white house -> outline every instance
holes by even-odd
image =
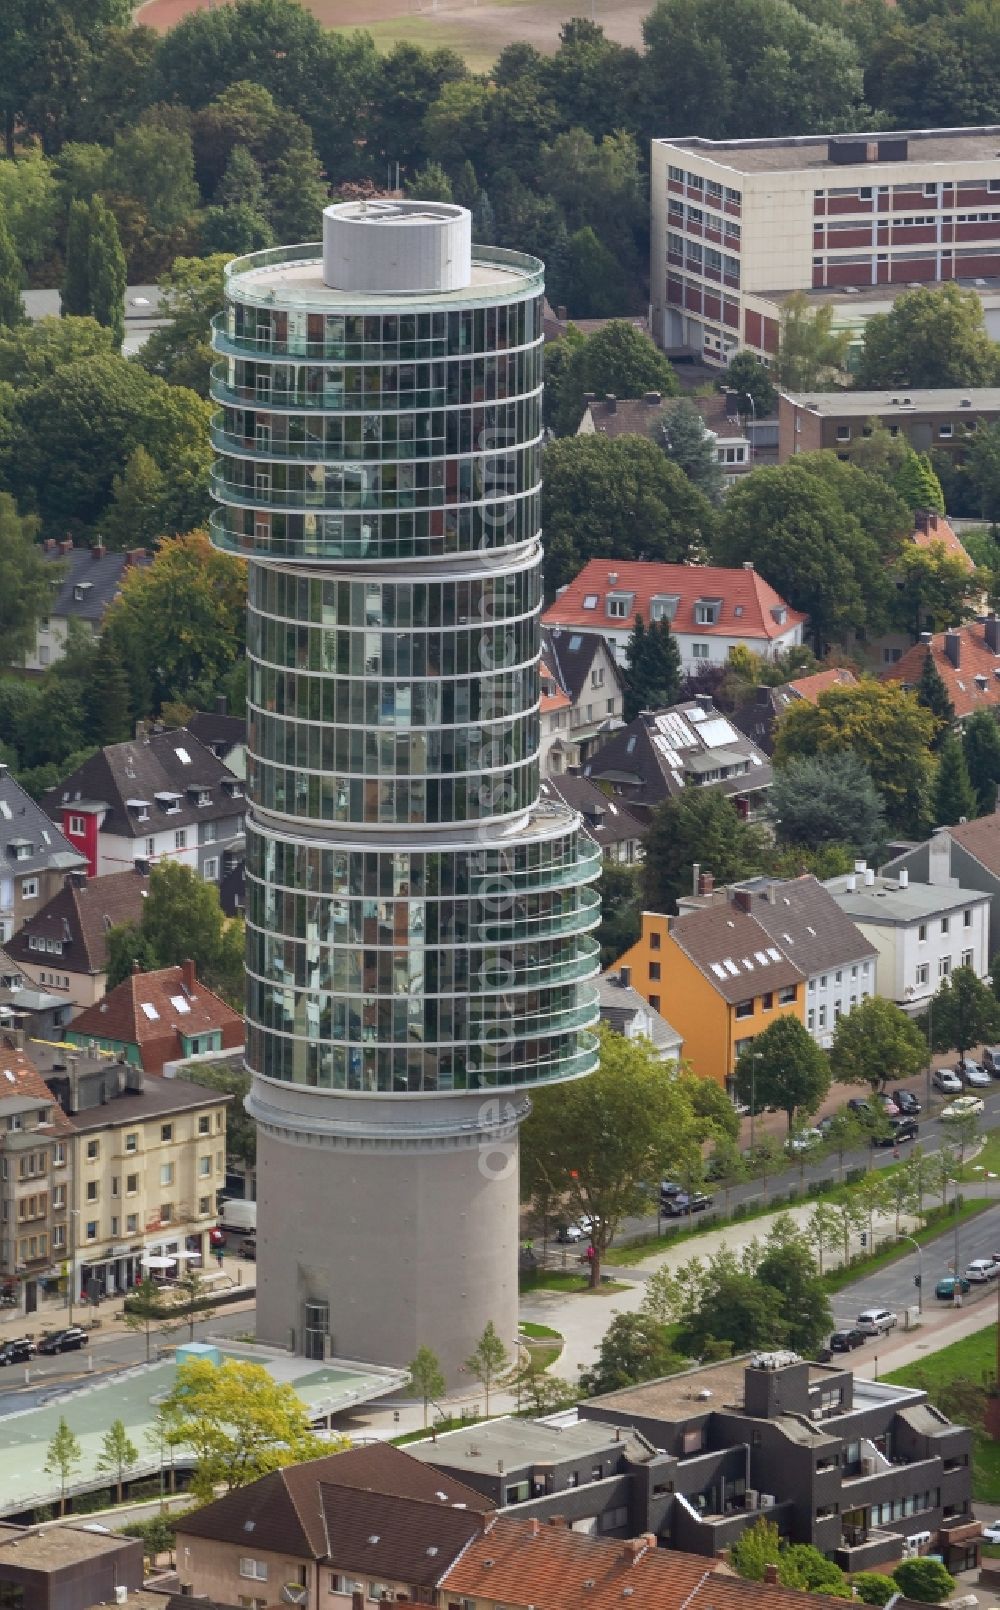
[[[877,949],[876,992],[914,1015],[924,1010],[942,982],[958,966],[970,967],[980,979],[988,974],[990,895],[958,884],[956,879],[945,883],[915,883],[904,867],[891,877],[879,875],[860,861],[854,872],[825,882],[838,905]]]

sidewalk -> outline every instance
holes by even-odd
[[[27,1336],[37,1339],[45,1332],[61,1329],[72,1323],[100,1335],[101,1339],[128,1331],[123,1316],[124,1293],[102,1299],[99,1304],[79,1301],[74,1304],[71,1320],[66,1299],[43,1299],[34,1313],[25,1313],[18,1309],[0,1309],[0,1342]],[[230,1280],[246,1292],[245,1301],[227,1303],[216,1309],[215,1313],[239,1312],[256,1301],[256,1265],[250,1261],[240,1262],[232,1257],[221,1272],[226,1278],[220,1281],[217,1267],[205,1272],[206,1294],[231,1289]]]

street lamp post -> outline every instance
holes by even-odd
[[[756,1064],[760,1057],[759,1051],[750,1051],[751,1077],[750,1130],[750,1146],[752,1151],[755,1144],[755,1112],[756,1108],[755,1093]]]
[[[72,1327],[74,1316],[76,1239],[75,1222],[78,1217],[78,1210],[70,1208],[68,1212],[69,1245],[68,1250],[68,1324]]]
[[[897,1231],[897,1239],[904,1239],[911,1243],[917,1252],[918,1262],[917,1288],[918,1292],[918,1312],[922,1314],[923,1310],[922,1265],[922,1250],[918,1241],[914,1237]],[[1000,1301],[1000,1289],[998,1289],[998,1301]],[[998,1349],[1000,1349],[1000,1341],[998,1341]]]

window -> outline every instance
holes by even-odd
[[[942,423],[939,427],[939,438],[943,440],[951,439],[953,435],[953,425],[950,423]]]
[[[85,1231],[85,1237],[88,1242],[96,1241],[98,1233],[98,1221],[87,1221]]]
[[[357,1591],[363,1591],[362,1584],[340,1573],[330,1573],[328,1579],[329,1589],[331,1593],[350,1595]]]
[[[173,1163],[167,1163],[160,1166],[160,1177],[159,1181],[161,1186],[171,1185],[174,1180],[174,1167]]]
[[[169,1142],[173,1139],[172,1124],[162,1124],[160,1134],[161,1142]]]
[[[27,900],[37,898],[38,892],[38,882],[37,878],[26,878],[21,880],[21,893],[22,899]]]
[[[207,858],[204,863],[202,871],[203,878],[207,881],[217,882],[219,877],[219,861],[218,857]]]
[[[606,611],[609,618],[623,619],[627,617],[629,609],[629,602],[627,598],[610,595],[606,601]]]
[[[187,829],[181,828],[174,831],[174,849],[179,850],[186,848],[187,840]]]
[[[53,1166],[65,1166],[66,1160],[66,1146],[64,1142],[56,1142],[53,1149]]]
[[[849,441],[851,438],[851,429],[849,425],[838,425],[836,428],[836,439],[839,441]]]
[[[160,1205],[159,1216],[161,1223],[165,1225],[171,1223],[173,1218],[173,1207],[172,1203],[164,1203]]]
[[[761,998],[761,1007],[763,1011],[769,1011],[773,1009],[773,992],[765,992]]]
[[[660,1008],[661,999],[659,995],[651,993],[649,997],[649,1004],[651,1009],[658,1012]]]
[[[86,1201],[93,1203],[98,1200],[98,1183],[95,1181],[89,1181],[86,1186]]]
[[[674,618],[679,601],[679,596],[664,596],[652,597],[650,604],[650,617],[652,621],[669,620]]]
[[[951,968],[951,957],[940,957],[938,964],[938,973],[940,978],[945,978],[950,976]]]
[[[139,1176],[137,1172],[126,1175],[126,1194],[130,1195],[137,1194],[139,1187]]]
[[[125,1153],[135,1153],[138,1148],[138,1135],[136,1131],[125,1136]]]
[[[148,857],[153,857],[155,850],[155,837],[148,837],[145,842],[145,855]]]
[[[376,1582],[369,1582],[367,1595],[368,1599],[374,1602],[379,1602],[390,1597],[390,1589],[384,1584]]]
[[[268,1581],[268,1568],[267,1563],[250,1557],[241,1557],[239,1569],[241,1577],[264,1581]]]
[[[197,1122],[197,1131],[199,1135],[208,1135],[211,1131],[211,1119],[210,1115],[199,1115]]]
[[[82,835],[85,830],[85,824],[83,816],[71,814],[69,818],[69,834]]]
[[[138,1214],[129,1214],[126,1219],[126,1233],[131,1234],[137,1233],[138,1229]]]
[[[65,1226],[61,1225],[55,1225],[52,1231],[52,1243],[53,1249],[60,1249],[66,1246],[66,1233]]]
[[[920,924],[918,928],[918,941],[922,943],[926,941],[927,935],[927,924]]]
[[[87,1161],[93,1161],[99,1159],[100,1149],[100,1144],[98,1140],[92,1139],[87,1142],[86,1151]]]
[[[120,1197],[120,1176],[115,1175],[111,1179],[111,1195],[114,1199]]]
[[[743,1019],[753,1015],[754,1007],[753,999],[749,999],[737,1003],[735,1010],[735,1017],[738,1019]]]
[[[692,644],[692,657],[695,659],[707,659],[709,656],[709,644],[696,642]]]
[[[505,1489],[505,1504],[513,1504],[525,1501],[530,1497],[530,1480],[526,1480],[507,1485]]]
[[[592,688],[599,688],[604,686],[605,678],[605,670],[603,666],[592,669],[590,681]]]
[[[649,975],[651,981],[659,981],[661,977],[661,964],[658,962],[651,962],[649,965]]]
[[[698,599],[695,605],[695,624],[707,624],[712,625],[718,622],[721,611],[721,600]]]
[[[66,1205],[66,1187],[63,1183],[53,1186],[52,1199],[53,1210],[63,1210]]]
[[[211,1197],[201,1197],[198,1201],[198,1210],[199,1216],[212,1216]]]
[[[966,909],[963,913],[963,926],[966,928],[971,928],[973,921],[973,913],[971,909]]]
[[[589,594],[584,597],[582,604],[583,609],[588,610],[596,610],[598,602],[598,596],[594,594]]]
[[[923,963],[916,967],[915,979],[917,984],[925,986],[929,983],[929,964]]]
[[[797,986],[793,985],[780,990],[778,996],[778,1003],[781,1005],[787,1005],[795,1002],[797,998]]]
[[[947,935],[950,931],[950,917],[943,917],[941,920],[941,935]]]
[[[210,1155],[206,1155],[199,1158],[198,1163],[198,1173],[200,1177],[206,1177],[211,1175],[212,1169],[212,1160]]]
[[[974,954],[973,950],[964,950],[961,955],[961,966],[967,968],[973,968],[974,964]]]

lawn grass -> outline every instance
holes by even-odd
[[[520,1279],[520,1291],[524,1293],[536,1290],[550,1290],[568,1293],[585,1292],[600,1295],[619,1292],[629,1288],[624,1284],[604,1278],[598,1288],[590,1288],[589,1274],[572,1271],[552,1271],[543,1269],[522,1275]]]
[[[997,1349],[997,1328],[994,1324],[927,1355],[918,1362],[886,1373],[883,1379],[892,1383],[910,1386],[928,1384],[932,1403],[935,1389],[957,1380],[980,1382],[992,1380],[996,1369]],[[973,1497],[981,1502],[1000,1503],[1000,1446],[978,1430],[974,1434],[973,1463]]]
[[[522,1321],[519,1325],[520,1332],[525,1336],[531,1339],[552,1339],[562,1342],[563,1338],[560,1332],[551,1327],[535,1322]]]

